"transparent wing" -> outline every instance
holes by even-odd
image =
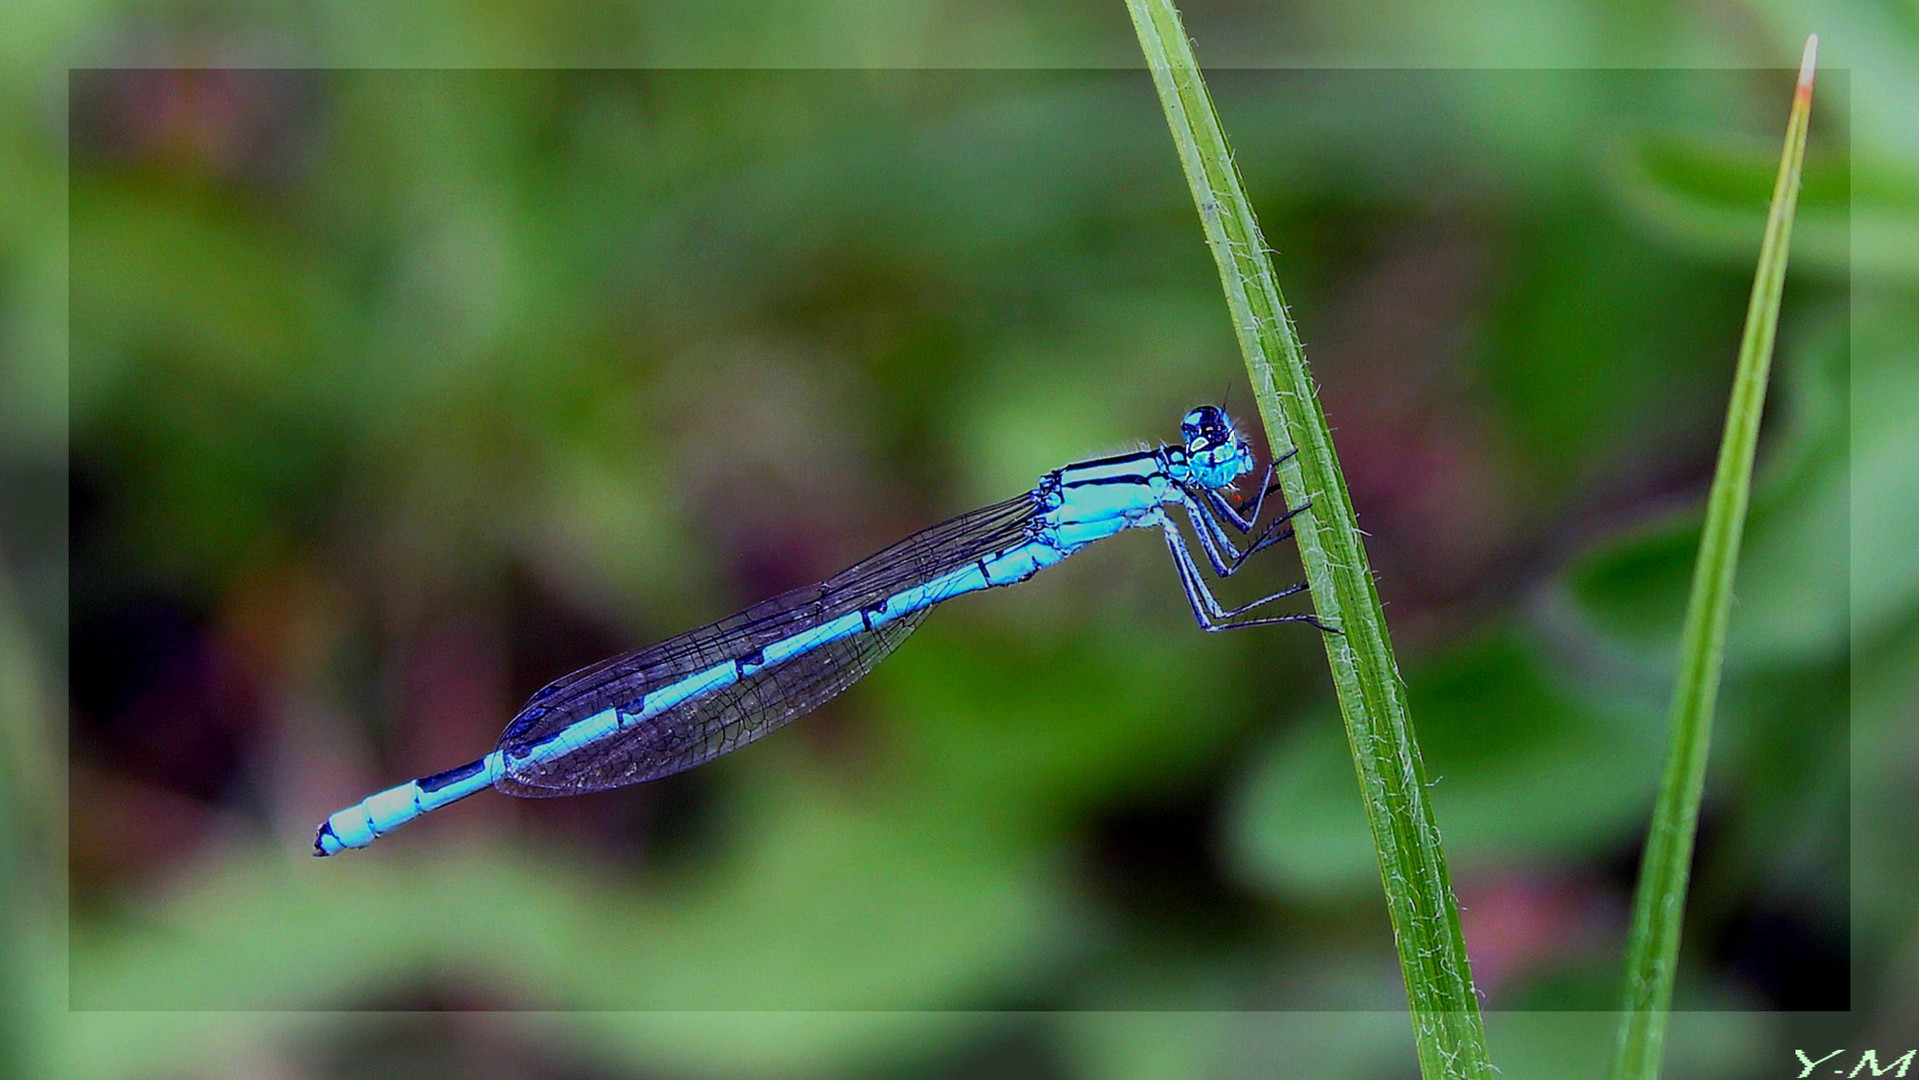
[[[889,624],[812,650],[790,661],[760,671],[718,691],[676,706],[588,750],[553,761],[514,767],[496,785],[506,793],[525,796],[563,795],[602,790],[661,777],[692,768],[777,730],[825,703],[861,678],[909,637],[931,609],[927,607]]]
[[[1033,512],[1032,498],[1024,495],[932,526],[821,583],[781,594],[719,621],[651,647],[614,658],[561,679],[536,693],[502,735],[500,746],[509,771],[495,785],[508,794],[535,796],[570,794],[639,782],[693,767],[781,727],[826,702],[873,668],[917,628],[928,608],[757,672],[726,688],[690,700],[617,734],[551,760],[515,762],[525,751],[579,720],[609,708],[635,708],[647,693],[736,658],[747,656],[802,630],[884,602],[889,597],[1022,541]]]

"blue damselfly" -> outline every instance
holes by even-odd
[[[1306,590],[1298,584],[1238,607],[1224,608],[1210,593],[1169,509],[1182,508],[1214,573],[1230,577],[1250,556],[1293,535],[1290,520],[1306,507],[1281,512],[1254,536],[1278,462],[1267,464],[1256,494],[1237,504],[1225,495],[1255,468],[1251,450],[1221,407],[1194,408],[1182,419],[1182,442],[1067,466],[1046,474],[1032,491],[930,527],[820,583],[786,592],[707,626],[573,673],[536,692],[505,730],[495,751],[466,765],[385,790],[329,817],[315,837],[318,856],[361,847],[418,816],[490,787],[518,797],[585,793],[650,780],[692,768],[768,734],[823,704],[867,673],[906,639],[936,604],[961,594],[1019,583],[1094,542],[1133,528],[1158,527],[1199,626],[1208,632],[1297,621],[1328,629],[1309,613],[1239,618],[1256,607]],[[1227,529],[1252,538],[1242,551]]]

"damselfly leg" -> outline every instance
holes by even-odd
[[[1274,519],[1244,552],[1238,550],[1216,520],[1189,495],[1183,501],[1189,519],[1215,573],[1221,578],[1230,577],[1254,554],[1294,536],[1294,530],[1286,524],[1310,506],[1310,502],[1286,511]]]
[[[1257,525],[1266,497],[1280,488],[1273,478],[1277,465],[1298,452],[1294,449],[1266,466],[1259,493],[1250,500],[1250,510],[1245,509],[1246,503],[1235,506],[1212,488],[1188,484],[1182,488],[1182,501],[1195,532],[1216,574],[1222,578],[1230,576],[1254,554],[1292,537],[1295,532],[1286,524],[1311,505],[1310,500],[1297,508],[1287,509],[1273,519],[1245,550],[1241,551],[1224,529],[1229,525],[1242,534],[1250,534]]]
[[[1223,608],[1206,587],[1200,572],[1175,524],[1169,518],[1161,524],[1185,594],[1200,629],[1210,632],[1283,623],[1305,623],[1327,632],[1340,632],[1322,623],[1314,614],[1306,613],[1232,621],[1236,617],[1270,602],[1299,594],[1307,589],[1307,585],[1299,583],[1235,608]]]
[[[1273,476],[1278,465],[1295,456],[1298,452],[1296,448],[1267,463],[1256,495],[1252,497],[1249,512],[1244,501],[1237,507],[1212,489],[1203,487],[1198,488],[1220,515],[1242,534],[1250,533],[1261,513],[1265,498],[1280,488]]]

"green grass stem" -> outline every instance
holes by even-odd
[[[1128,6],[1216,261],[1259,411],[1274,455],[1299,451],[1278,473],[1290,506],[1311,505],[1296,521],[1299,550],[1318,617],[1344,632],[1323,636],[1376,850],[1412,1014],[1418,1058],[1426,1080],[1492,1076],[1460,924],[1409,711],[1372,573],[1323,411],[1264,242],[1178,13],[1170,0],[1128,0]]]
[[[1615,1080],[1655,1080],[1659,1075],[1679,949],[1683,917],[1737,567],[1749,499],[1756,445],[1768,380],[1806,141],[1817,37],[1808,40],[1795,93],[1741,341],[1725,426],[1696,561],[1681,643],[1680,665],[1670,710],[1671,742],[1640,871],[1627,952],[1623,1011],[1612,1075]]]

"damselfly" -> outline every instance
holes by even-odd
[[[1067,466],[1044,475],[1033,491],[930,527],[816,585],[792,590],[699,629],[576,672],[536,692],[506,728],[494,752],[465,765],[383,791],[329,817],[315,835],[317,856],[360,847],[427,812],[490,787],[515,796],[551,796],[589,792],[655,779],[700,765],[792,722],[846,689],[899,646],[936,604],[961,594],[1019,583],[1096,541],[1132,528],[1159,527],[1194,617],[1207,632],[1299,621],[1330,630],[1309,613],[1239,618],[1257,607],[1306,590],[1301,583],[1238,607],[1224,608],[1210,593],[1169,509],[1182,509],[1215,575],[1228,578],[1254,554],[1293,535],[1291,519],[1306,507],[1280,512],[1254,537],[1278,462],[1268,463],[1256,494],[1236,504],[1225,495],[1255,468],[1251,451],[1221,407],[1194,408],[1181,421],[1182,442]],[[1252,539],[1241,551],[1226,529]]]

